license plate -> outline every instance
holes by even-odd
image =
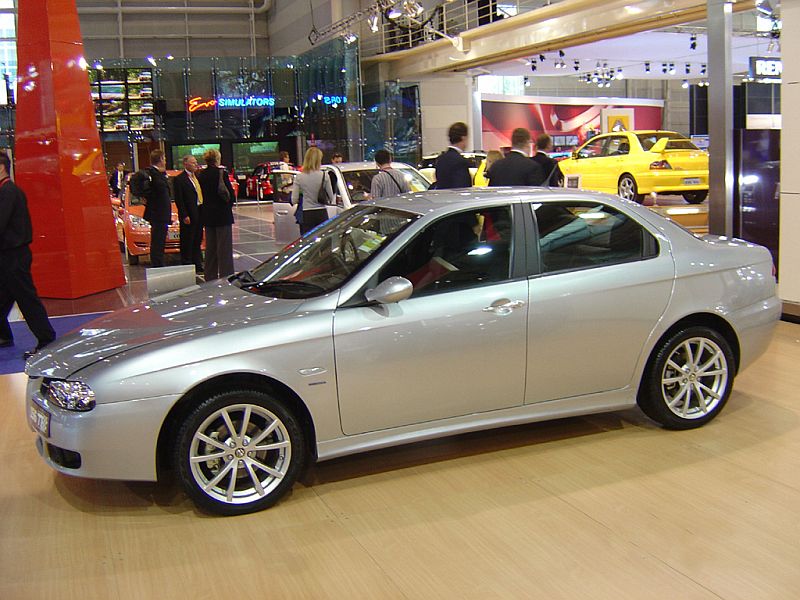
[[[686,178],[682,181],[684,185],[699,185],[700,183],[700,179],[698,178]]]
[[[173,241],[179,240],[179,231],[168,231],[168,240]]]
[[[34,429],[46,437],[49,437],[50,429],[50,413],[34,404],[29,405],[29,418]]]

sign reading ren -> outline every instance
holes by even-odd
[[[782,62],[780,59],[756,57],[750,57],[750,77],[754,79],[780,79],[782,75]]]

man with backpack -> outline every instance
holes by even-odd
[[[172,211],[170,190],[166,170],[165,153],[158,148],[150,153],[150,159],[151,165],[142,174],[150,179],[148,184],[138,172],[131,181],[131,192],[136,195],[140,195],[146,199],[146,205],[143,217],[151,225],[150,254],[151,267],[164,267],[164,251],[168,229],[171,222]]]
[[[391,167],[392,159],[391,153],[386,150],[382,149],[375,152],[375,161],[379,171],[373,178],[371,183],[370,194],[371,198],[375,199],[394,196],[410,191],[409,183],[401,172]]]

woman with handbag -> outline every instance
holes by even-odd
[[[291,194],[291,203],[297,205],[295,217],[302,235],[328,219],[326,206],[335,202],[330,180],[321,170],[322,152],[318,147],[310,147],[305,154],[301,173],[295,177]]]
[[[220,153],[215,149],[209,149],[202,155],[207,166],[197,176],[203,198],[198,198],[202,223],[205,231],[206,245],[204,272],[207,281],[227,276],[234,273],[232,238],[232,226],[234,219],[232,209],[234,194],[228,175],[224,168],[220,168]]]

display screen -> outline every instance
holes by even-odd
[[[205,164],[203,160],[203,155],[206,150],[213,149],[220,151],[220,143],[209,143],[207,144],[181,145],[175,145],[171,147],[172,157],[172,161],[173,167],[177,169],[182,168],[182,157],[190,154],[195,157],[201,165]]]
[[[238,172],[250,173],[258,164],[275,161],[279,161],[279,150],[277,141],[262,141],[258,142],[240,142],[232,144],[233,152],[234,169]]]

